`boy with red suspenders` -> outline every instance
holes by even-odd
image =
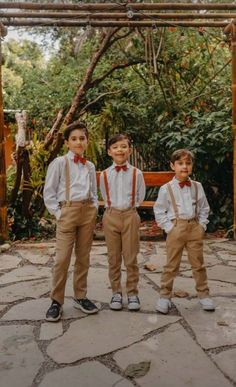
[[[62,306],[64,302],[64,296],[68,270],[74,245],[76,258],[74,265],[73,281],[74,295],[74,307],[80,309],[87,314],[98,313],[98,307],[86,297],[87,289],[87,279],[89,264],[90,253],[93,237],[98,205],[97,196],[96,176],[94,164],[84,158],[83,154],[88,145],[88,130],[83,122],[69,125],[64,132],[65,143],[69,149],[68,153],[64,156],[57,157],[49,166],[46,178],[44,190],[44,202],[49,212],[55,216],[57,220],[56,235],[56,255],[53,270],[51,297],[52,302],[46,314],[46,320],[54,322],[60,320],[62,313]]]
[[[160,297],[156,306],[156,310],[164,314],[168,313],[171,306],[171,299],[173,283],[180,266],[183,249],[186,248],[189,261],[192,267],[193,277],[195,279],[196,289],[203,310],[210,311],[214,311],[215,307],[213,301],[209,296],[209,292],[206,269],[204,264],[203,251],[203,239],[206,228],[208,222],[209,206],[201,183],[191,180],[189,176],[192,172],[194,157],[191,151],[184,149],[179,149],[172,154],[170,164],[171,168],[175,173],[175,177],[168,183],[162,186],[159,191],[158,197],[154,206],[154,212],[157,223],[167,234],[166,244],[167,254],[167,262],[162,273],[161,282]]]
[[[113,294],[110,304],[111,310],[121,310],[123,306],[121,282],[121,273],[122,255],[127,272],[126,288],[128,299],[128,309],[134,311],[140,309],[140,304],[137,287],[139,279],[139,270],[137,262],[137,255],[139,251],[139,234],[140,218],[136,209],[144,199],[146,190],[143,175],[141,171],[129,164],[128,159],[132,151],[130,140],[126,134],[117,134],[108,141],[108,154],[113,160],[113,164],[107,169],[101,173],[100,180],[100,188],[105,204],[106,209],[103,218],[103,225],[108,252],[109,274],[109,278]]]

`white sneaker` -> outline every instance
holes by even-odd
[[[214,303],[213,303],[212,299],[208,298],[201,298],[203,299],[199,299],[199,301],[203,309],[203,310],[210,311],[214,311],[215,309]]]
[[[138,297],[139,296],[133,295],[132,296],[128,296],[128,310],[133,311],[138,311],[140,308],[140,301]]]
[[[164,314],[167,314],[169,310],[171,307],[171,301],[169,299],[163,298],[159,298],[159,299],[156,306],[156,311],[160,312]]]
[[[115,310],[121,310],[123,306],[122,301],[122,295],[119,293],[115,293],[112,297],[110,304],[109,303],[110,309]]]

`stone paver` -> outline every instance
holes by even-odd
[[[80,366],[68,367],[48,373],[40,385],[40,387],[44,387],[61,386],[65,387],[69,386],[94,387],[110,387],[114,386],[119,387],[132,387],[133,384],[119,375],[111,372],[110,370],[100,363],[96,361],[88,362],[81,365]]]
[[[125,370],[129,364],[138,364],[141,362],[150,361],[150,371],[144,376],[136,379],[137,383],[142,387],[157,386],[165,387],[188,386],[197,387],[201,386],[208,387],[228,387],[232,384],[228,382],[217,368],[184,329],[180,324],[174,324],[163,332],[147,340],[131,346],[116,353],[114,358],[120,367]]]
[[[227,375],[236,383],[236,366],[235,368],[236,360],[236,348],[233,349],[225,350],[217,354],[212,354],[211,356],[221,370]]]
[[[44,249],[42,250],[37,249],[37,250],[22,249],[17,251],[21,257],[33,264],[46,264],[49,260],[50,258],[49,251]]]
[[[46,293],[47,293],[50,286],[51,281],[49,277],[46,281],[46,279],[37,280],[33,281],[28,281],[24,283],[21,282],[13,285],[7,285],[1,289],[1,301],[7,303],[15,301],[24,299],[25,298],[37,298]]]
[[[53,324],[49,322],[43,323],[41,325],[39,340],[50,340],[62,335],[63,331],[62,323],[60,320],[57,324]]]
[[[174,304],[191,327],[195,334],[197,340],[203,348],[207,349],[230,345],[236,345],[236,298],[216,297],[214,301],[216,305],[216,309],[215,313],[203,311],[197,299],[190,300],[182,299],[175,299]]]
[[[15,269],[1,276],[1,285],[15,282],[24,281],[43,278],[47,277],[51,278],[51,269],[47,267],[38,266],[40,267],[38,267],[33,265],[29,265],[27,266],[21,267],[17,269]]]
[[[126,312],[112,313],[109,311],[105,310],[96,315],[92,315],[72,323],[66,333],[61,337],[55,340],[48,346],[47,353],[56,363],[71,363],[87,357],[96,356],[111,352],[125,346],[129,345],[134,342],[142,339],[144,335],[148,333],[173,322],[180,318],[176,316],[162,316],[158,317],[154,320],[149,318],[149,315],[138,313]],[[63,351],[59,350],[63,347]]]
[[[236,243],[225,239],[209,239],[204,242],[205,261],[208,273],[210,290],[217,307],[214,313],[204,312],[199,305],[186,252],[184,254],[179,273],[174,284],[174,290],[181,290],[189,292],[189,297],[181,298],[173,297],[172,301],[174,306],[168,316],[154,312],[160,284],[161,272],[166,259],[165,241],[142,242],[138,260],[140,268],[140,280],[139,285],[141,305],[140,312],[133,313],[128,311],[126,294],[124,297],[124,307],[122,312],[114,312],[109,309],[111,290],[108,278],[107,249],[104,241],[94,241],[91,253],[91,266],[88,279],[88,297],[95,301],[101,311],[96,315],[88,316],[73,307],[73,270],[75,255],[73,254],[69,269],[62,319],[57,323],[46,322],[45,314],[51,302],[49,295],[51,283],[51,272],[55,255],[55,241],[40,243],[17,243],[11,249],[0,254],[0,354],[0,387],[13,386],[26,387],[113,387],[129,387],[133,385],[139,387],[190,387],[236,387]],[[144,268],[145,263],[151,263],[158,268],[153,272]],[[125,289],[126,272],[123,264],[122,278],[124,293]],[[150,365],[141,376],[136,373],[146,364]]]
[[[40,366],[43,361],[43,356],[37,345],[33,332],[33,327],[29,326],[24,326],[13,325],[9,326],[1,326],[0,345],[0,351],[1,355],[0,364],[0,387],[9,386],[16,386],[22,387],[31,386],[33,380],[37,373]]]
[[[21,261],[21,258],[16,257],[16,256],[4,254],[0,254],[0,270],[2,271],[15,268],[18,266]]]

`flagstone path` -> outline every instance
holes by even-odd
[[[162,268],[165,263],[165,241],[141,242],[141,249],[138,257],[140,269],[140,296],[142,307],[140,312],[128,312],[126,296],[123,310],[119,312],[110,311],[109,306],[111,291],[108,278],[106,245],[104,241],[94,241],[91,256],[91,267],[88,280],[88,297],[95,301],[101,310],[97,315],[87,316],[73,307],[73,294],[72,285],[74,256],[71,262],[67,283],[63,317],[58,323],[49,323],[44,320],[45,313],[50,303],[49,293],[51,280],[51,271],[55,254],[55,241],[40,243],[16,243],[8,250],[0,254],[0,387],[135,387],[225,387],[236,386],[236,243],[225,239],[210,239],[206,238],[204,242],[205,257],[211,294],[217,307],[215,312],[205,312],[200,308],[194,287],[191,270],[185,253],[182,261],[180,271],[176,279],[174,291],[179,297],[172,298],[172,308],[169,315],[165,316],[155,312],[155,306],[158,296]],[[125,270],[123,266],[123,283],[125,283]],[[151,271],[146,268],[150,264]]]

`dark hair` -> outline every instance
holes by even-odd
[[[174,151],[171,156],[170,160],[173,165],[175,161],[179,160],[183,157],[187,157],[189,159],[193,162],[194,160],[194,156],[192,152],[187,149],[179,149],[175,151]]]
[[[125,140],[129,141],[128,142],[129,147],[131,147],[131,141],[128,135],[124,133],[120,133],[116,134],[109,139],[108,144],[108,148],[109,148],[114,144],[119,141]]]
[[[67,126],[63,133],[64,139],[68,141],[70,135],[72,131],[78,129],[83,131],[87,139],[88,139],[88,131],[85,123],[83,122],[76,122]]]

